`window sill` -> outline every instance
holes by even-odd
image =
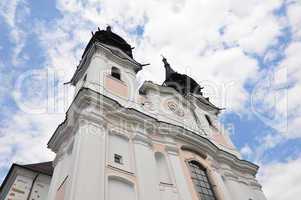
[[[165,187],[173,187],[173,184],[169,183],[160,182],[159,185]]]
[[[115,171],[117,171],[124,174],[132,175],[133,177],[134,173],[120,168],[109,164],[108,167],[109,168]]]

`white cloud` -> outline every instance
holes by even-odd
[[[260,173],[258,177],[263,186],[263,190],[267,197],[267,199],[274,200],[289,200],[298,199],[301,195],[301,189],[300,191],[301,185],[300,181],[301,177],[300,169],[301,167],[301,154],[297,159],[289,160],[285,162],[267,164],[262,166]]]
[[[248,144],[245,144],[240,150],[241,154],[248,159],[251,155],[252,157],[253,151]]]
[[[284,139],[289,139],[301,137],[300,131],[301,113],[301,106],[298,95],[301,91],[301,64],[300,60],[301,54],[301,22],[301,1],[286,1],[287,9],[287,17],[285,16],[278,20],[283,28],[289,28],[292,32],[292,40],[283,50],[283,45],[276,50],[280,53],[284,50],[284,58],[278,65],[274,67],[272,72],[265,73],[265,77],[261,77],[254,90],[252,95],[253,99],[254,108],[253,112],[266,124],[273,128],[284,136]],[[272,56],[269,52],[266,56],[267,61],[275,56],[272,51]],[[252,43],[261,43],[259,39],[258,41]],[[261,103],[261,106],[256,103]]]
[[[290,5],[288,7],[287,12],[288,20],[293,32],[293,38],[296,39],[301,39],[301,2],[299,1],[292,1]]]
[[[13,162],[22,163],[32,163],[42,161],[47,161],[53,159],[53,154],[46,147],[48,140],[55,129],[55,125],[62,121],[64,115],[34,114],[26,114],[22,112],[16,112],[13,118],[7,121],[1,126],[0,131],[1,135],[0,146],[0,168],[5,167]]]
[[[9,95],[8,92],[11,87],[11,86],[12,72],[8,72],[7,69],[7,65],[6,67],[0,59],[0,78],[1,82],[0,87],[0,106],[3,111],[5,106],[3,105],[5,98]],[[1,114],[3,114],[2,112]]]
[[[258,134],[256,138],[258,145],[252,148],[247,144],[246,144],[242,147],[240,151],[242,154],[248,160],[250,160],[255,163],[259,164],[260,167],[261,165],[261,163],[266,162],[266,160],[264,156],[266,152],[278,146],[278,145],[287,141],[281,134],[273,133],[265,133],[263,129],[263,133],[258,133]]]
[[[277,105],[283,105],[276,107],[277,115],[287,115],[287,125],[286,129],[282,131],[288,138],[292,138],[301,137],[300,131],[301,125],[301,105],[299,97],[301,90],[301,63],[300,59],[301,55],[301,41],[294,41],[285,49],[285,58],[280,64],[277,69],[286,75],[286,76],[282,78],[286,81],[283,81],[287,86],[279,90],[280,91],[285,92],[286,95],[282,95]],[[280,69],[286,69],[286,74],[285,71]]]
[[[277,18],[273,13],[274,10],[280,6],[282,1],[257,1],[257,0],[245,2],[246,1],[229,1],[231,6],[230,13],[227,17],[226,27],[225,32],[224,38],[227,43],[234,43],[238,44],[246,51],[253,53],[262,54],[269,46],[274,44],[277,38],[280,34],[280,30],[281,26]]]
[[[13,27],[15,24],[15,17],[16,11],[18,4],[22,1],[20,0],[2,0],[0,3],[0,14],[4,17],[5,21],[9,26]]]
[[[4,19],[9,28],[11,42],[16,46],[13,50],[12,58],[11,60],[13,65],[17,65],[21,63],[25,58],[26,60],[26,56],[22,56],[20,55],[25,45],[26,31],[23,30],[19,25],[24,23],[26,15],[28,15],[30,11],[27,4],[24,0],[4,0],[0,1],[0,14]]]
[[[58,125],[64,120],[66,109],[70,101],[65,102],[66,100],[70,100],[72,90],[66,90],[65,85],[64,87],[55,85],[49,81],[49,77],[45,76],[45,71],[38,71],[34,70],[34,71],[24,75],[29,80],[24,79],[20,82],[25,89],[16,87],[14,88],[15,98],[15,103],[20,109],[19,111],[13,112],[2,121],[0,128],[0,168],[6,167],[14,162],[21,163],[30,163],[53,160],[54,154],[45,146]],[[49,90],[46,99],[43,87],[41,83],[45,83]],[[51,94],[51,93],[57,91],[58,93]],[[50,75],[52,78],[53,74]]]

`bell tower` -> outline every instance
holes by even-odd
[[[136,73],[142,69],[143,65],[134,60],[132,52],[133,47],[126,42],[123,38],[112,32],[111,26],[107,26],[106,30],[102,30],[98,29],[94,34],[92,31],[92,37],[85,49],[80,62],[70,82],[75,86],[75,96],[81,88],[89,88],[102,94],[117,100],[124,104],[135,100],[137,96],[138,88],[136,77]]]
[[[135,192],[131,193],[136,187],[134,175],[134,158],[132,153],[133,149],[131,141],[133,134],[127,130],[119,128],[120,123],[126,123],[126,119],[122,121],[118,115],[122,115],[122,108],[132,107],[135,103],[139,94],[136,76],[137,72],[144,66],[133,59],[132,48],[123,38],[112,32],[110,25],[104,30],[98,29],[94,34],[92,31],[92,37],[85,49],[80,62],[70,82],[75,88],[74,99],[66,114],[66,119],[56,130],[49,142],[48,147],[57,154],[54,163],[54,173],[48,197],[49,200],[58,200],[107,199],[109,198],[107,193],[109,185],[116,184],[116,189],[127,190],[124,192],[134,198]],[[128,185],[124,185],[115,180],[115,177],[130,176]],[[112,174],[109,182],[108,174]]]

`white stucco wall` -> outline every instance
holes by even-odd
[[[168,156],[170,160],[172,168],[173,168],[174,174],[175,179],[176,183],[177,190],[179,191],[179,195],[178,199],[181,200],[192,200],[192,198],[191,194],[189,190],[189,186],[188,186],[182,166],[181,161],[178,155],[173,153],[172,153],[168,155]]]
[[[109,144],[108,148],[109,154],[108,158],[109,164],[113,166],[124,170],[129,172],[133,172],[132,167],[131,158],[130,154],[132,153],[130,148],[129,139],[125,136],[120,135],[111,133],[110,135],[109,133]],[[122,158],[122,163],[120,164],[115,162],[114,159],[115,154],[120,155]]]
[[[72,190],[70,195],[70,199],[74,200],[91,199],[95,199],[95,196],[102,200],[104,197],[104,182],[105,178],[104,174],[105,162],[105,141],[106,135],[101,128],[93,124],[89,123],[81,126],[78,134],[78,142],[76,148],[76,159],[74,167],[74,171],[72,179]]]
[[[240,199],[255,200],[266,200],[266,199],[263,193],[260,189],[253,189],[251,185],[248,185],[244,182],[239,181],[232,178],[226,178],[225,183],[226,187],[227,187],[231,197],[231,199],[240,200]]]
[[[66,178],[69,177],[70,180],[70,176],[72,169],[73,171],[73,167],[72,167],[74,163],[73,161],[75,156],[73,152],[69,152],[71,153],[66,153],[60,158],[56,161],[56,163],[53,174],[50,187],[49,189],[48,200],[53,200],[56,198],[57,192],[60,187],[63,183]],[[69,190],[69,185],[67,187]],[[65,193],[68,195],[68,192]],[[73,145],[75,144],[71,144],[69,145]]]
[[[108,185],[108,200],[116,200],[127,199],[136,200],[137,198],[136,192],[133,184],[124,180],[116,178],[109,178]]]
[[[156,164],[155,162],[154,153],[148,144],[141,141],[136,141],[135,140],[134,145],[136,164],[136,172],[138,179],[139,196],[139,200],[147,200],[160,199],[156,170]]]

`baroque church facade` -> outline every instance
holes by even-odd
[[[115,200],[119,199],[130,200],[258,200],[266,200],[256,177],[258,166],[243,159],[218,121],[218,116],[221,110],[204,97],[201,91],[202,87],[189,76],[175,72],[167,60],[163,58],[166,79],[161,86],[149,81],[139,85],[136,77],[137,73],[145,66],[134,60],[131,46],[107,26],[107,30],[99,30],[94,33],[84,52],[81,60],[71,80],[71,84],[75,86],[75,92],[74,99],[67,112],[65,120],[58,127],[48,143],[48,147],[56,154],[53,164],[53,173],[48,194],[48,200],[81,200],[86,199]]]

